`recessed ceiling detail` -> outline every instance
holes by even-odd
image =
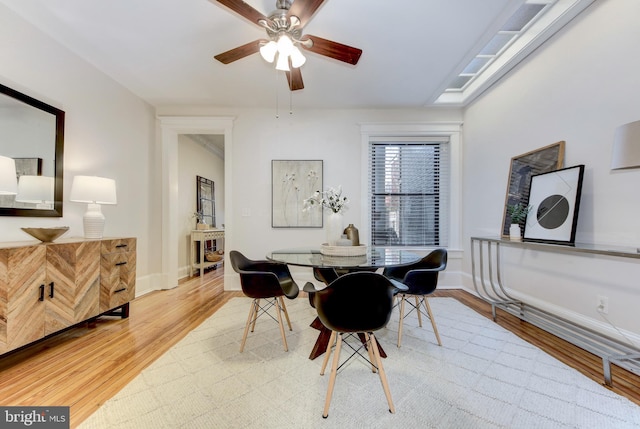
[[[465,105],[478,96],[534,50],[554,34],[595,0],[526,0],[511,16],[492,38],[480,49],[478,53],[465,64],[460,72],[447,85],[434,104]]]

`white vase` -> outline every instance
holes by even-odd
[[[341,213],[336,213],[332,212],[327,216],[326,233],[326,243],[332,246],[335,246],[343,233],[343,217]]]
[[[510,240],[517,241],[522,241],[521,228],[519,224],[511,224],[510,227],[509,232]]]

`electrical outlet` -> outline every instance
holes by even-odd
[[[608,301],[608,297],[600,295],[598,295],[597,298],[597,308],[596,306],[597,311],[603,314],[608,314],[608,307],[609,303]]]

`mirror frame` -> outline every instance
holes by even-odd
[[[203,204],[205,200],[211,201],[211,213],[203,213],[204,217],[211,218],[211,223],[208,225],[212,228],[216,228],[215,198],[215,185],[213,181],[205,178],[201,176],[197,175],[196,178],[197,208],[197,212],[200,213],[204,211]],[[204,195],[202,191],[204,187],[210,187],[211,193],[210,198]]]
[[[54,154],[55,158],[54,169],[54,205],[53,209],[38,209],[16,208],[0,207],[0,216],[44,217],[62,217],[63,209],[63,173],[64,139],[65,112],[48,104],[22,93],[0,84],[0,93],[8,96],[33,107],[49,113],[55,116],[56,128],[55,142],[48,142],[55,144]],[[39,154],[34,154],[35,158]]]

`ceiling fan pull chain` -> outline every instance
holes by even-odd
[[[293,115],[292,102],[292,97],[293,91],[289,91],[289,99],[290,97],[289,104],[289,114],[292,115]]]
[[[275,89],[276,110],[276,119],[279,119],[279,94],[277,82],[277,78],[276,80]],[[276,69],[275,73],[276,79],[278,76],[278,72]]]

